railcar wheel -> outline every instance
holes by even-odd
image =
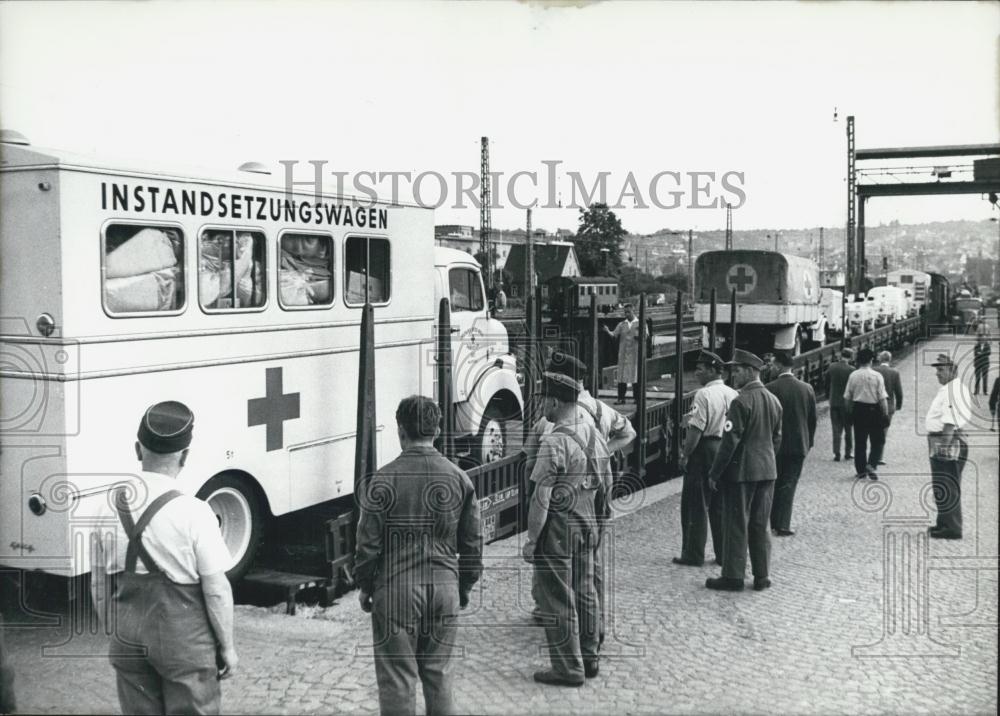
[[[227,577],[233,582],[238,580],[250,569],[261,541],[263,516],[258,496],[255,491],[244,479],[230,474],[221,474],[212,478],[199,490],[197,497],[207,502],[218,520],[223,539],[232,557],[232,562],[227,570]]]

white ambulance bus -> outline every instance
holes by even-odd
[[[503,455],[505,419],[519,419],[524,404],[503,325],[490,317],[478,264],[467,253],[434,247],[432,211],[414,206],[363,203],[328,194],[290,193],[266,176],[238,171],[227,177],[201,178],[147,168],[127,169],[31,147],[20,135],[6,135],[0,152],[0,566],[75,576],[89,570],[87,541],[94,513],[112,485],[139,470],[133,446],[140,417],[148,406],[162,400],[182,400],[195,414],[195,437],[180,487],[210,502],[234,559],[229,574],[234,579],[249,569],[267,519],[341,497],[349,510],[353,483],[361,311],[366,299],[375,307],[376,443],[380,465],[400,453],[393,412],[402,396],[436,394],[435,344],[438,298],[451,299],[457,431],[483,462]]]

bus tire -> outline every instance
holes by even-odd
[[[236,582],[246,574],[253,562],[261,541],[263,514],[256,490],[244,479],[236,475],[223,473],[212,478],[198,491],[197,497],[207,502],[216,515],[224,542],[235,560],[226,573],[231,582]]]
[[[475,437],[471,452],[474,460],[481,465],[500,460],[506,455],[507,443],[506,428],[503,414],[498,405],[492,404],[487,407],[484,413],[477,436]]]

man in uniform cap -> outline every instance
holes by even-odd
[[[592,423],[597,429],[604,444],[601,451],[602,457],[614,455],[627,446],[635,439],[636,431],[627,417],[592,396],[587,389],[582,387],[577,397],[578,420]],[[610,517],[610,500],[613,483],[613,469],[606,472],[604,488],[598,491],[595,505],[598,528],[598,539],[595,547],[594,564],[595,589],[601,614],[600,641],[603,645],[605,632],[604,591],[604,553],[607,547],[603,538],[606,525]],[[587,366],[576,358],[561,351],[557,351],[552,354],[545,372],[562,375],[581,382],[587,373]],[[533,426],[524,447],[527,456],[526,467],[527,474],[531,476],[537,457],[540,437],[552,431],[554,425],[543,416]],[[536,606],[534,614],[537,623],[544,624],[544,616],[540,608]],[[537,579],[533,579],[532,593],[537,606],[539,600]],[[529,489],[533,489],[535,483],[529,482]]]
[[[944,539],[961,539],[963,526],[961,508],[961,477],[968,455],[968,447],[963,428],[969,422],[973,398],[959,377],[957,367],[949,355],[940,353],[932,365],[936,370],[936,377],[941,386],[932,401],[925,419],[925,426],[928,436],[929,457],[934,497],[938,512],[935,526],[929,529],[929,537]]]
[[[546,633],[552,669],[535,672],[534,681],[552,685],[581,686],[585,679],[598,676],[600,614],[594,584],[594,552],[599,536],[594,496],[608,483],[610,469],[600,433],[590,422],[579,419],[578,396],[582,389],[580,382],[563,373],[545,372],[544,377],[543,410],[546,419],[553,424],[552,430],[540,437],[538,454],[530,479],[535,485],[529,508],[527,538],[522,550],[525,560],[533,564],[537,575],[541,608],[547,619]]]
[[[781,443],[782,408],[776,397],[765,389],[758,377],[764,363],[755,354],[736,349],[730,363],[734,385],[741,390],[730,405],[720,447],[709,474],[709,488],[722,490],[723,534],[722,577],[708,579],[705,587],[718,590],[739,591],[743,589],[748,546],[754,579],[754,589],[759,591],[771,586],[769,575],[770,542],[768,524],[776,476],[775,454]]]
[[[186,461],[193,432],[194,414],[181,402],[167,401],[150,406],[140,421],[135,449],[143,468],[138,480],[128,485],[118,485],[108,493],[109,499],[101,516],[115,520],[115,530],[102,529],[92,554],[92,587],[95,607],[99,617],[114,628],[109,656],[116,673],[120,709],[126,714],[219,713],[221,695],[219,681],[232,675],[238,663],[233,637],[233,597],[225,571],[233,561],[221,535],[216,517],[207,503],[176,490],[176,480]],[[117,575],[113,594],[108,598],[108,575]]]
[[[721,444],[728,408],[738,392],[723,382],[721,374],[724,363],[720,357],[711,352],[702,350],[696,360],[695,376],[703,387],[696,392],[687,419],[687,428],[679,464],[684,473],[681,500],[682,547],[680,556],[673,558],[673,562],[680,565],[699,566],[703,564],[708,527],[711,526],[712,540],[717,563],[721,564],[722,547],[721,522],[721,497],[708,488],[708,474]]]
[[[852,363],[855,354],[851,348],[844,348],[841,352],[840,360],[833,363],[828,367],[825,374],[831,421],[834,461],[840,461],[841,434],[843,434],[845,448],[844,459],[852,459],[853,437],[852,430],[848,422],[843,394],[849,377],[853,370]]]

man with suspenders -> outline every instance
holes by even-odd
[[[628,418],[590,394],[587,389],[582,387],[576,401],[581,421],[589,419],[598,430],[605,442],[608,454],[612,456],[633,442],[637,433]],[[610,500],[601,498],[597,503],[598,541],[594,557],[594,579],[601,616],[600,633],[600,644],[604,642],[606,621],[605,616],[604,567],[609,546],[603,538],[606,524],[610,517]],[[581,380],[587,375],[587,366],[580,361],[558,350],[552,355],[545,372],[564,375],[575,380]],[[534,425],[524,446],[527,457],[526,474],[531,475],[537,456],[540,437],[552,431],[552,423],[542,416]],[[544,623],[545,617],[537,606],[533,613],[537,622]],[[537,605],[539,601],[537,580],[533,580],[532,594]],[[612,485],[609,481],[604,493],[610,499]],[[613,466],[610,476],[613,480],[615,470]],[[535,486],[529,482],[529,487]]]
[[[225,571],[231,558],[209,504],[175,490],[175,480],[186,460],[193,430],[193,414],[183,403],[168,401],[152,405],[141,418],[135,449],[143,468],[139,480],[112,489],[100,516],[115,520],[115,528],[101,527],[92,552],[92,587],[95,608],[101,620],[111,628],[110,660],[116,672],[118,694],[122,712],[129,714],[219,713],[221,697],[220,680],[231,676],[238,663],[233,638],[233,597]]]
[[[598,661],[600,618],[594,581],[594,559],[598,538],[595,496],[610,485],[610,459],[602,437],[589,421],[580,420],[577,399],[582,387],[580,382],[562,373],[546,372],[544,376],[543,405],[545,418],[554,425],[552,430],[541,436],[537,458],[530,477],[536,488],[530,500],[528,519],[528,536],[522,551],[524,558],[535,566],[541,608],[547,618],[546,631],[552,669],[535,672],[534,681],[552,685],[581,686],[586,679],[598,676]]]

